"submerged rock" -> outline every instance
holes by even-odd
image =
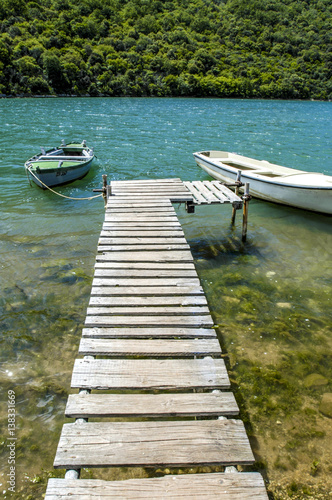
[[[291,308],[292,306],[292,304],[288,302],[278,302],[276,305],[281,308]]]
[[[321,375],[316,373],[314,373],[309,375],[304,379],[304,383],[305,387],[310,388],[318,387],[323,386],[328,384],[328,379]]]
[[[332,393],[326,393],[324,394],[323,394],[321,402],[319,407],[319,411],[324,415],[330,418],[332,418]]]

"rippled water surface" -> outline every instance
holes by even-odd
[[[29,185],[22,164],[42,147],[48,148],[59,144],[62,139],[84,139],[95,148],[97,158],[89,174],[82,180],[58,189],[65,197],[84,198],[93,195],[92,190],[101,186],[101,175],[106,173],[109,179],[160,178],[179,177],[183,180],[209,179],[194,163],[192,153],[199,150],[220,149],[305,170],[332,174],[331,151],[331,103],[202,99],[58,99],[0,99],[0,163],[1,341],[0,364],[2,457],[1,462],[1,489],[8,499],[8,438],[7,391],[16,391],[16,498],[41,498],[47,479],[53,472],[52,464],[62,425],[73,363],[76,356],[90,290],[97,242],[104,214],[103,200],[69,200]],[[247,244],[241,244],[241,223],[239,213],[236,229],[230,229],[230,207],[200,207],[190,216],[180,207],[176,207],[194,255],[198,271],[209,300],[235,392],[257,461],[255,469],[264,473],[270,491],[278,498],[328,498],[331,491],[332,435],[331,417],[322,412],[323,395],[332,393],[331,342],[331,268],[332,244],[331,217],[253,200],[250,204]],[[148,474],[142,471],[119,471],[124,476]]]

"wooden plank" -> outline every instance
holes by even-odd
[[[99,500],[107,499],[114,500],[124,499],[131,500],[182,500],[269,500],[262,476],[258,473],[208,473],[206,474],[170,475],[157,478],[132,479],[121,481],[111,481],[84,479],[73,480],[53,478],[49,479],[46,493],[45,500],[80,500],[84,499]]]
[[[227,191],[232,192],[229,190],[221,189],[220,190],[219,185],[214,185],[212,182],[208,181],[203,181],[203,183],[214,195],[219,201],[219,203],[230,203],[231,201],[229,196],[227,196]]]
[[[126,263],[118,262],[98,262],[98,260],[95,264],[95,269],[106,269],[139,270],[139,269],[144,271],[151,270],[154,272],[154,270],[167,270],[177,272],[175,271],[190,270],[196,270],[193,262],[190,263],[186,262],[157,263],[155,262],[124,262]]]
[[[167,214],[174,215],[175,211],[173,207],[161,206],[157,206],[157,204],[151,207],[138,207],[134,209],[132,208],[122,208],[112,207],[111,209],[107,208],[107,213],[113,215],[111,214],[124,213],[143,214],[148,213],[157,214]]]
[[[206,199],[206,203],[210,204],[212,202],[217,202],[218,200],[214,195],[202,181],[194,181],[192,184],[196,187],[205,198]]]
[[[147,221],[140,221],[132,222],[132,220],[127,220],[129,221],[104,222],[103,226],[103,230],[107,231],[111,231],[116,228],[120,229],[123,228],[126,230],[137,230],[138,227],[142,227],[145,230],[154,230],[157,228],[163,229],[182,230],[181,225],[179,221],[161,222],[151,222],[151,220]]]
[[[144,179],[122,180],[112,180],[111,183],[111,187],[113,188],[118,186],[119,185],[127,185],[131,186],[138,185],[142,185],[146,184],[147,185],[164,184],[168,184],[172,185],[173,184],[182,183],[182,180],[179,178],[172,178],[152,179],[148,178],[150,179]]]
[[[206,199],[204,197],[200,192],[198,188],[190,182],[186,182],[184,183],[190,192],[193,196],[194,200],[194,203],[199,204],[204,203],[202,204],[206,203]]]
[[[230,202],[236,202],[234,201],[242,202],[242,201],[241,197],[237,196],[233,191],[224,185],[219,181],[210,181],[212,185],[223,193],[228,199],[229,197]]]
[[[140,195],[140,196],[149,195],[157,197],[158,195],[161,198],[173,193],[182,193],[186,194],[185,186],[181,183],[177,184],[173,183],[172,185],[160,184],[161,185],[156,184],[152,187],[149,185],[132,186],[128,185],[124,186],[119,184],[112,192],[112,197],[124,196],[129,193],[130,194],[134,193]]]
[[[147,278],[123,278],[119,277],[115,278],[96,277],[93,279],[92,286],[95,287],[100,287],[104,286],[113,287],[126,287],[124,286],[133,287],[149,287],[147,286],[156,287],[160,286],[164,287],[171,286],[193,286],[200,287],[200,282],[198,278],[180,278],[176,277],[170,278],[161,277],[153,278],[145,279]]]
[[[107,209],[109,208],[111,211],[113,207],[129,207],[133,208],[138,207],[155,207],[157,204],[149,199],[128,200],[126,196],[125,198],[115,196],[117,197],[112,197],[108,198]],[[158,206],[169,207],[173,208],[171,202],[163,199],[158,202]]]
[[[184,357],[205,356],[209,355],[214,356],[221,356],[221,349],[217,339],[190,339],[184,340],[154,339],[145,340],[143,343],[141,339],[100,339],[82,338],[79,347],[79,353],[82,355],[105,355],[113,357],[126,356],[141,356],[164,357]]]
[[[166,389],[173,390],[205,388],[210,389],[229,389],[230,383],[223,360],[208,357],[201,359],[169,359],[165,360],[153,359],[148,360],[144,359],[76,359],[72,376],[71,387],[75,388],[98,389],[144,389],[149,390]]]
[[[245,465],[254,463],[254,459],[242,421],[224,419],[226,420],[176,421],[118,422],[109,422],[77,424],[64,424],[54,462],[54,467],[71,469],[87,467],[130,466],[172,466],[176,467],[202,465],[233,465],[238,464]]]
[[[193,278],[197,277],[196,269],[131,269],[111,268],[105,267],[101,268],[97,267],[94,274],[95,277],[137,277],[146,278],[155,277],[157,274],[160,278],[169,277]]]
[[[143,197],[147,200],[154,201],[157,207],[160,201],[170,200],[172,203],[181,202],[192,201],[193,197],[188,190],[183,192],[177,191],[166,192],[164,191],[159,193],[149,194],[146,192],[134,192],[132,193],[119,193],[122,199],[132,200],[136,197],[139,198]]]
[[[143,244],[120,245],[122,244],[115,245],[99,244],[98,248],[98,252],[105,252],[122,251],[126,252],[139,251],[152,251],[150,250],[159,251],[163,251],[168,250],[170,251],[185,250],[191,247],[187,244],[182,243],[178,244],[164,243],[156,244],[147,244],[141,243]]]
[[[202,315],[174,316],[165,315],[151,316],[126,315],[122,316],[121,315],[115,316],[87,316],[85,320],[85,326],[93,327],[96,326],[133,326],[148,327],[155,326],[184,327],[213,327],[214,323],[210,315]]]
[[[166,237],[161,236],[157,237],[150,237],[146,236],[140,237],[136,235],[138,233],[134,233],[133,236],[109,237],[100,237],[98,244],[101,245],[130,245],[141,244],[158,245],[162,244],[165,245],[169,244],[172,245],[176,244],[184,246],[190,248],[185,238],[182,236],[180,230],[178,236]]]
[[[125,297],[117,296],[113,296],[109,297],[105,296],[91,296],[89,302],[89,306],[110,306],[114,307],[121,306],[125,307],[138,306],[144,307],[149,306],[207,306],[207,301],[204,295],[197,296],[193,295],[194,296],[123,296]]]
[[[152,418],[169,417],[193,417],[198,416],[203,417],[222,416],[234,416],[238,414],[239,410],[233,393],[216,391],[217,392],[199,393],[175,393],[141,394],[71,394],[68,399],[65,412],[65,415],[70,418],[118,417],[148,417]]]
[[[110,232],[106,232],[102,231],[100,237],[106,239],[112,236],[112,238],[119,237],[131,237],[135,236],[141,238],[145,237],[150,238],[154,237],[155,238],[176,237],[174,238],[183,237],[184,239],[184,233],[180,230],[164,229],[150,230],[148,231],[141,229],[135,231],[123,229],[115,229]]]
[[[209,308],[206,306],[189,305],[184,307],[177,305],[155,305],[149,306],[144,304],[139,306],[134,305],[130,306],[127,304],[123,304],[120,306],[116,306],[112,304],[112,306],[89,306],[87,309],[87,315],[90,316],[95,315],[101,316],[108,315],[106,316],[115,315],[142,315],[146,316],[155,315],[159,316],[162,315],[198,315],[209,314]]]
[[[178,222],[178,219],[176,215],[166,214],[161,215],[157,215],[152,212],[151,213],[139,214],[132,213],[132,214],[127,213],[109,214],[105,214],[105,220],[104,218],[105,223],[121,222],[156,222],[160,223],[167,222]]]
[[[119,252],[112,252],[97,256],[96,258],[99,262],[103,261],[107,261],[138,262],[193,262],[193,258],[191,252],[188,250],[183,250],[179,251],[159,251],[158,253],[151,251],[147,251],[142,252],[138,251],[129,253]]]
[[[93,287],[91,290],[91,296],[163,296],[173,296],[177,295],[180,296],[199,295],[203,295],[204,293],[203,289],[199,286],[164,286],[166,287],[158,286],[145,286],[147,287],[142,286],[138,287],[120,286],[116,287],[116,286],[109,287],[105,286],[99,287]]]
[[[103,327],[83,328],[82,333],[82,337],[97,338],[135,338],[139,339],[154,338],[216,338],[216,333],[215,329],[178,327],[159,327],[146,328],[134,327]]]

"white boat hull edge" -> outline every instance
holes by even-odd
[[[282,184],[272,180],[256,179],[251,175],[246,175],[246,171],[241,171],[241,181],[244,183],[250,182],[250,194],[255,197],[268,201],[291,206],[303,209],[332,215],[332,187],[326,187],[298,186],[294,184]],[[194,153],[196,163],[212,177],[223,182],[233,182],[236,180],[237,170],[231,171],[221,165],[216,165],[203,156],[198,153]],[[312,174],[316,176],[321,174]],[[238,170],[242,170],[240,166]]]

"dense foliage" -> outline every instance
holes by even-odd
[[[125,96],[197,96],[332,99],[331,70],[332,66],[331,35],[332,3],[328,0],[106,0],[38,0],[38,2],[21,0],[0,0],[0,94],[13,95],[45,95],[49,94]]]

